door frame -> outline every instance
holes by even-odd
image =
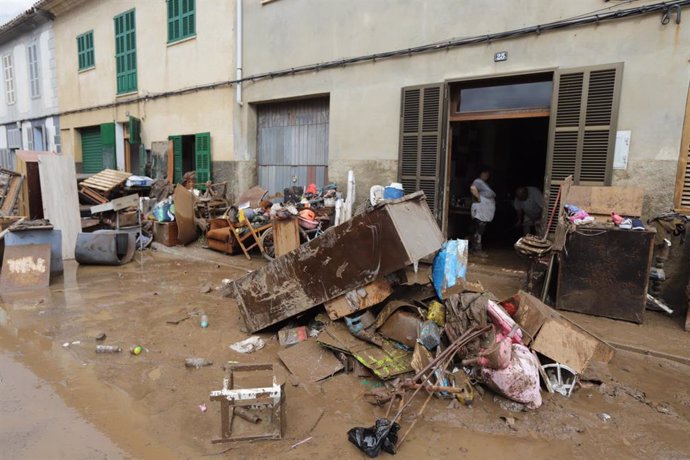
[[[548,114],[542,110],[526,111],[517,110],[488,113],[477,112],[460,117],[452,116],[452,102],[451,85],[468,82],[504,79],[512,77],[525,76],[550,73],[553,84],[558,67],[544,68],[483,75],[448,79],[444,80],[446,92],[449,102],[446,108],[446,119],[445,134],[447,138],[445,143],[447,147],[445,158],[445,172],[443,176],[442,227],[442,233],[447,239],[449,210],[450,178],[452,147],[451,123],[456,123],[467,121],[494,119],[504,119],[534,117],[545,117],[550,118],[550,107]],[[545,166],[548,166],[548,146]]]

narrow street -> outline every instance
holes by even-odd
[[[53,282],[49,291],[36,291],[13,297],[2,294],[0,337],[2,372],[2,421],[3,458],[37,458],[46,449],[66,449],[56,456],[76,458],[192,458],[221,453],[227,458],[327,458],[336,455],[355,457],[362,456],[347,440],[346,431],[353,426],[365,426],[386,410],[368,404],[361,395],[378,384],[378,380],[340,373],[317,384],[286,383],[287,407],[286,432],[282,440],[248,443],[210,444],[220,429],[219,406],[207,400],[210,391],[221,387],[224,361],[275,363],[281,382],[289,376],[276,354],[281,349],[273,332],[261,333],[267,347],[246,356],[230,350],[227,346],[246,337],[234,300],[221,298],[217,290],[203,295],[199,288],[208,282],[217,288],[223,278],[242,276],[250,265],[263,265],[262,260],[216,263],[213,256],[204,262],[194,260],[197,248],[180,248],[168,253],[148,250],[124,267],[82,267],[66,262],[64,278]],[[544,392],[544,405],[537,411],[512,413],[504,409],[490,391],[479,397],[471,408],[457,407],[452,400],[434,399],[398,454],[399,458],[439,457],[484,458],[510,450],[515,456],[600,456],[610,458],[682,458],[690,451],[690,388],[690,367],[673,361],[618,350],[612,363],[592,366],[583,378],[590,379],[568,399]],[[481,266],[476,271],[487,289],[511,289],[511,277],[483,274],[491,271]],[[96,335],[106,334],[105,344],[121,346],[122,354],[95,354]],[[165,323],[195,311],[207,313],[210,325],[203,330],[194,316],[176,325]],[[215,364],[199,369],[184,368],[185,357],[205,357]],[[138,357],[127,352],[134,344],[146,349]],[[47,405],[55,408],[48,419],[38,409]],[[190,262],[175,255],[188,251]],[[598,417],[602,412],[611,415],[607,422]],[[292,448],[294,444],[309,437],[309,441]],[[207,404],[207,412],[201,412],[199,404]],[[591,325],[605,320],[590,319]],[[72,435],[83,440],[72,443]],[[22,424],[7,421],[21,418]],[[61,439],[50,443],[53,435]]]

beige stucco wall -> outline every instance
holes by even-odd
[[[233,1],[196,0],[196,37],[169,45],[167,41],[167,19],[166,2],[162,0],[91,0],[55,18],[55,26],[58,60],[58,83],[61,112],[130,100],[134,98],[174,91],[199,85],[230,80],[234,75],[234,5]],[[81,151],[78,133],[75,128],[109,122],[126,122],[128,114],[141,118],[143,143],[149,149],[152,141],[166,140],[169,135],[211,132],[213,161],[231,160],[233,156],[233,136],[232,109],[234,90],[229,87],[140,101],[116,107],[62,116],[63,152],[74,154],[76,161],[81,161]],[[132,8],[136,10],[136,26],[138,77],[138,92],[134,95],[116,96],[115,46],[113,17]],[[76,36],[90,30],[94,30],[95,68],[78,73]]]
[[[618,129],[632,130],[628,171],[616,171],[614,183],[644,185],[654,198],[648,207],[649,212],[670,207],[690,72],[690,23],[660,25],[661,14],[545,33],[538,35],[371,63],[365,63],[245,84],[244,101],[256,102],[324,93],[330,94],[329,177],[340,183],[345,183],[347,167],[353,167],[366,180],[358,190],[364,192],[375,178],[369,172],[371,165],[384,183],[397,175],[398,144],[401,88],[406,86],[506,73],[624,62]],[[543,0],[516,0],[496,2],[473,0],[406,0],[363,2],[304,0],[280,0],[261,6],[260,2],[245,1],[245,30],[271,30],[270,34],[245,39],[245,75],[414,46],[451,38],[484,34],[544,23],[611,6],[600,0],[581,0],[574,2]],[[241,112],[241,134],[236,146],[238,157],[247,160],[255,158],[255,130],[251,106]],[[497,51],[508,51],[508,61],[495,64],[493,57]],[[654,2],[636,2],[625,7]]]

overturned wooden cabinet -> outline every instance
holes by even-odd
[[[423,192],[418,192],[399,199],[383,202],[372,210],[354,217],[350,220],[327,231],[321,236],[263,267],[237,280],[233,284],[239,310],[250,331],[254,332],[293,316],[407,266],[439,250],[444,240],[443,236],[428,206]]]

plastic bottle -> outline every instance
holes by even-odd
[[[208,316],[205,314],[203,314],[200,319],[200,326],[203,328],[207,328],[209,323],[208,320]]]
[[[97,345],[96,348],[96,353],[118,353],[122,351],[121,347],[109,345]]]

